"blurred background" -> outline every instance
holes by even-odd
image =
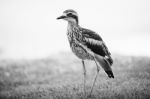
[[[67,22],[61,21],[55,19],[62,14],[64,10],[69,9],[73,9],[77,11],[79,15],[79,22],[80,26],[93,30],[101,35],[111,52],[116,53],[127,55],[150,56],[149,46],[150,40],[150,5],[150,0],[126,0],[122,1],[118,0],[96,0],[92,1],[88,0],[81,0],[83,1],[78,0],[74,1],[68,0],[59,1],[61,0],[1,0],[0,3],[0,58],[14,58],[12,59],[21,58],[27,59],[34,58],[41,58],[50,56],[52,54],[57,53],[61,51],[70,51],[69,45],[66,34]]]
[[[83,73],[81,61],[71,52],[66,34],[67,28],[67,22],[55,19],[62,14],[65,9],[73,9],[78,12],[80,26],[95,31],[102,37],[112,54],[114,62],[112,69],[116,79],[108,79],[106,74],[101,68],[95,88],[92,95],[92,99],[149,99],[150,93],[150,17],[150,0],[73,0],[75,1],[69,0],[0,0],[0,99],[83,99],[84,97],[83,90],[82,71]],[[86,61],[87,77],[86,91],[89,92],[96,72],[96,67],[94,62]]]

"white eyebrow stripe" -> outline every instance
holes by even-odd
[[[72,13],[73,15],[78,16],[77,13]]]

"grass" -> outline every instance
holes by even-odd
[[[62,53],[53,57],[43,59],[31,60],[1,60],[0,63],[0,99],[84,99],[83,88],[83,76],[82,65],[80,61],[73,55],[69,53]],[[150,57],[140,57],[128,56],[114,55],[114,63],[112,67],[115,77],[115,79],[109,79],[103,70],[101,69],[97,80],[96,85],[91,96],[86,99],[149,99],[150,95]],[[86,93],[88,94],[90,91],[91,85],[96,72],[96,67],[93,61],[86,61],[86,66],[88,75],[86,87]]]

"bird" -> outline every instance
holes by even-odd
[[[112,60],[111,54],[108,49],[108,48],[100,35],[93,31],[89,29],[84,28],[79,25],[79,19],[78,14],[75,10],[71,9],[66,9],[61,16],[57,17],[57,19],[62,19],[68,22],[67,31],[67,35],[69,42],[70,47],[72,51],[81,61],[83,68],[84,81],[83,79],[84,84],[83,89],[84,87],[84,94],[86,94],[86,77],[87,77],[85,64],[85,60],[93,60],[95,63],[97,68],[97,72],[95,76],[94,80],[91,87],[90,94],[91,95],[99,72],[100,70],[100,66],[102,67],[108,76],[110,78],[114,78],[114,73],[113,75],[112,69],[111,67],[113,63],[113,58]]]

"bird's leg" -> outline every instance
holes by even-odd
[[[84,62],[84,60],[82,60],[83,69],[84,81],[84,87],[83,85],[84,91],[84,95],[86,95],[85,89],[86,91],[85,87],[86,81],[86,70]]]
[[[100,70],[100,68],[97,63],[95,57],[94,60],[96,64],[97,68],[97,72],[93,82],[89,96],[91,96],[93,90],[97,77]]]

